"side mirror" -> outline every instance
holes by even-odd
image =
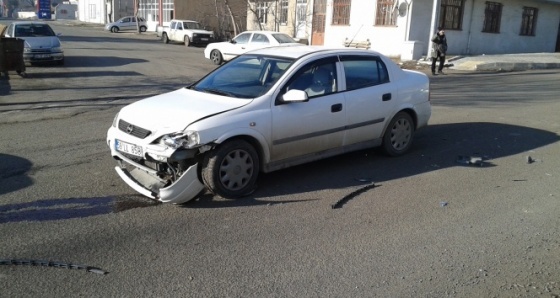
[[[231,40],[230,41],[231,44],[236,44],[237,42],[233,39]]]
[[[294,90],[290,90],[283,95],[282,97],[282,101],[287,103],[292,102],[307,102],[308,100],[308,96],[306,92],[301,90],[293,89]]]

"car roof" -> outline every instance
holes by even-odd
[[[262,33],[277,34],[281,34],[288,35],[285,33],[276,31],[264,30],[248,30],[240,33],[238,34],[247,33]]]
[[[327,54],[361,54],[376,55],[380,55],[378,52],[370,50],[353,48],[341,47],[312,46],[303,45],[296,45],[292,46],[270,47],[251,51],[250,54],[263,55],[282,57],[297,59],[304,56],[312,53],[319,52]]]
[[[12,22],[12,24],[17,25],[25,25],[34,24],[38,24],[49,25],[45,22],[37,21],[16,21]]]

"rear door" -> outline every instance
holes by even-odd
[[[340,58],[343,67],[345,86],[345,90],[344,94],[346,102],[347,128],[344,145],[348,145],[380,138],[384,127],[396,108],[398,97],[398,91],[395,83],[390,80],[386,66],[378,56],[370,55],[342,55]]]

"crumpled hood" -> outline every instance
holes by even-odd
[[[60,41],[57,37],[53,36],[49,36],[45,37],[25,37],[21,38],[24,39],[26,45],[31,48],[36,49],[42,48],[47,49],[49,49],[55,47],[60,47],[61,45]]]
[[[190,124],[202,118],[223,112],[243,106],[251,102],[249,99],[242,99],[223,96],[191,90],[186,88],[183,88],[178,90],[138,101],[127,106],[121,109],[119,113],[119,118],[132,124],[152,131],[153,137],[155,138],[165,134],[177,132],[184,130]]]

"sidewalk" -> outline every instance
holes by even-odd
[[[450,56],[446,62],[446,67],[451,70],[468,71],[517,71],[539,69],[560,69],[560,53],[523,53],[519,54],[486,55],[470,56]],[[422,60],[417,63],[427,65],[431,65],[431,61],[427,60],[426,61]]]

